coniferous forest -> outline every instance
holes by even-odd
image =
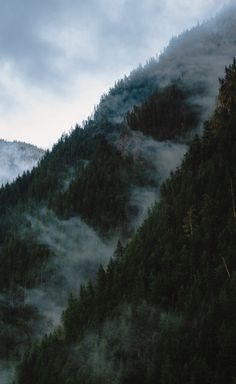
[[[131,241],[125,246],[118,242],[117,249],[106,268],[100,267],[93,281],[81,286],[79,297],[71,295],[60,326],[27,351],[18,369],[18,384],[39,383],[176,383],[234,383],[236,378],[235,356],[236,352],[236,301],[235,253],[236,249],[235,171],[236,153],[236,61],[227,69],[225,79],[221,80],[219,97],[214,115],[205,125],[202,139],[196,136],[192,141],[181,165],[162,186],[160,199],[150,211],[148,216]]]
[[[152,60],[115,85],[101,100],[93,115],[59,140],[42,158],[37,166],[0,189],[0,367],[13,371],[11,384],[236,384],[236,76],[236,59],[225,67],[224,77],[219,80],[214,111],[207,115],[206,105],[198,100],[209,100],[207,83],[194,81],[190,84],[182,76],[160,85],[154,79],[156,65]]]

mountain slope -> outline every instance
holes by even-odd
[[[78,292],[80,284],[94,276],[100,263],[105,265],[114,251],[118,238],[127,241],[145,215],[148,208],[158,196],[160,184],[170,171],[181,159],[186,150],[186,145],[176,136],[173,142],[165,140],[158,142],[141,133],[142,129],[135,131],[127,127],[126,120],[123,124],[121,133],[112,141],[103,134],[93,132],[92,127],[96,122],[88,119],[87,128],[83,129],[77,126],[70,135],[63,136],[50,152],[46,152],[36,168],[20,177],[12,184],[4,186],[0,191],[0,210],[1,214],[0,231],[0,288],[1,292],[0,309],[1,330],[0,335],[0,359],[4,359],[16,361],[25,347],[30,346],[31,342],[51,330],[58,324],[62,312],[66,305],[69,292]],[[158,111],[172,108],[168,96]],[[186,104],[186,109],[192,114],[192,104]],[[168,120],[168,114],[163,114],[163,119]],[[137,119],[142,121],[141,111]],[[4,372],[1,364],[0,371]]]
[[[0,160],[1,164],[0,175],[0,185],[5,184],[11,182],[24,173],[24,172],[29,171],[38,164],[39,160],[43,157],[44,151],[32,145],[24,143],[18,142],[8,142],[0,139]]]
[[[225,66],[231,64],[235,52],[236,18],[236,6],[231,2],[230,6],[225,6],[222,12],[218,14],[215,18],[193,28],[174,38],[158,59],[150,59],[144,67],[140,67],[135,70],[127,77],[117,82],[114,88],[112,88],[108,94],[103,96],[99,105],[95,113],[95,118],[98,122],[106,120],[115,123],[121,122],[127,112],[131,110],[134,106],[142,103],[157,90],[176,82],[181,83],[183,87],[189,91],[189,99],[200,107],[204,119],[213,113],[218,90],[218,78],[223,76]]]
[[[236,168],[236,60],[226,71],[226,77],[221,82],[218,104],[212,119],[206,123],[202,139],[197,137],[193,140],[180,168],[175,171],[162,187],[161,198],[130,243],[124,248],[119,244],[114,256],[105,271],[102,267],[98,270],[96,282],[82,287],[78,299],[71,296],[68,307],[63,316],[63,326],[28,352],[18,370],[18,384],[41,383],[124,383],[200,383],[234,384],[236,377],[235,359],[236,283],[236,264],[234,255],[236,250],[236,214],[235,210]]]
[[[68,295],[71,291],[78,296],[80,285],[90,278],[94,281],[99,264],[106,265],[113,254],[123,256],[123,244],[127,243],[147,214],[148,210],[160,195],[160,186],[182,159],[192,136],[202,124],[202,118],[208,96],[211,105],[217,91],[212,92],[211,83],[216,84],[224,59],[226,65],[235,48],[235,30],[232,24],[236,14],[234,10],[179,37],[176,44],[172,43],[158,62],[152,61],[144,68],[140,68],[118,83],[101,101],[93,116],[85,122],[83,128],[78,126],[69,134],[63,136],[51,151],[47,151],[36,168],[20,177],[15,182],[0,189],[0,294],[0,358],[17,361],[25,347],[59,324],[61,314],[66,305]],[[147,229],[144,236],[138,240],[140,249],[140,272],[136,275],[136,269],[125,265],[125,271],[116,268],[116,277],[126,274],[126,268],[130,271],[126,281],[121,280],[111,288],[115,298],[110,300],[108,309],[103,307],[103,298],[98,304],[106,315],[112,307],[116,308],[128,291],[122,291],[129,282],[130,294],[142,298],[146,289],[146,269],[143,257],[150,252]],[[185,213],[182,225],[186,227],[186,239],[192,230],[196,207],[189,206]],[[189,175],[189,187],[192,193],[187,193],[187,187],[183,184],[184,193],[189,202],[196,192]],[[164,293],[173,291],[172,282],[162,276]],[[69,320],[66,328],[71,336],[78,326]],[[217,36],[214,26],[218,24],[219,29],[221,45],[217,45]],[[95,310],[95,320],[106,320],[100,312]],[[86,310],[84,319],[79,320],[82,325],[91,320]],[[64,352],[65,343],[62,334],[58,342]],[[202,59],[197,72],[194,61],[198,57]],[[104,284],[104,270],[100,269],[99,280]],[[132,311],[126,307],[129,328]],[[77,300],[71,299],[71,303],[77,313]],[[135,277],[138,293],[132,294]],[[89,297],[93,300],[93,289],[90,284]],[[172,266],[170,253],[165,264]],[[168,222],[164,232],[168,234],[171,227]],[[154,242],[159,235],[153,227]],[[166,208],[170,222],[173,213]],[[201,152],[196,142],[196,155]],[[165,295],[159,300],[168,301]],[[122,308],[117,316],[122,318]],[[181,211],[182,199],[178,205]],[[183,259],[188,250],[183,251]],[[186,47],[186,58],[183,53]],[[176,231],[172,228],[173,237]],[[220,54],[222,61],[217,59]]]

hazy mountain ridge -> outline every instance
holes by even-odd
[[[99,121],[106,119],[114,123],[121,122],[127,112],[131,110],[133,106],[142,103],[152,94],[157,90],[176,82],[181,84],[183,88],[187,88],[189,95],[189,100],[198,104],[202,111],[203,119],[207,118],[213,111],[218,91],[218,78],[223,77],[225,67],[231,63],[236,51],[236,6],[231,4],[229,7],[225,7],[223,11],[213,19],[205,22],[189,30],[184,32],[179,36],[172,39],[170,43],[161,55],[157,58],[150,59],[145,66],[136,69],[128,76],[123,79],[118,81],[108,94],[103,96],[95,112],[95,119]]]
[[[121,243],[115,248],[118,239],[127,240],[147,214],[147,210],[154,203],[160,192],[160,184],[180,162],[186,150],[186,142],[181,135],[197,130],[202,121],[203,113],[194,108],[197,104],[209,113],[217,91],[212,91],[212,83],[217,88],[218,76],[223,76],[222,62],[226,65],[234,48],[232,33],[225,50],[218,50],[215,31],[213,37],[212,52],[204,51],[202,41],[206,38],[206,47],[211,40],[210,26],[217,21],[211,21],[184,34],[176,40],[181,44],[172,43],[159,61],[151,60],[146,67],[135,70],[129,77],[122,80],[102,99],[93,116],[85,122],[83,130],[78,126],[69,134],[63,136],[51,151],[47,151],[37,168],[18,179],[15,183],[0,190],[1,231],[0,268],[2,297],[1,308],[0,356],[19,358],[19,339],[22,346],[31,344],[30,337],[43,332],[44,321],[56,319],[54,324],[58,324],[60,313],[64,308],[66,301],[60,302],[60,295],[64,299],[72,290],[77,296],[79,284],[86,282],[90,273],[93,277],[99,262],[106,264],[114,252],[121,262],[116,272],[119,279],[124,274],[127,278],[113,294],[118,297],[123,288],[135,278],[141,298],[147,283],[145,275],[145,261],[140,261],[141,268],[137,271],[133,265],[123,264],[123,248]],[[175,115],[171,109],[171,98],[166,97],[161,105],[157,104],[150,115],[149,107],[154,107],[150,97],[155,93],[154,102],[173,82],[187,95],[186,114]],[[78,328],[77,322],[70,318],[70,312],[77,317],[77,299],[71,299],[69,308],[65,316],[69,313],[66,332],[72,335]],[[164,332],[181,321],[165,308],[161,318]],[[155,226],[147,224],[147,229],[143,236],[137,237],[139,245],[135,252],[149,246],[147,240],[149,227],[155,235]],[[121,311],[121,319],[125,315],[124,329],[131,329],[133,318],[129,307]],[[166,133],[164,129],[170,116],[178,118],[178,127]],[[133,110],[131,129],[126,113],[130,108],[145,101],[145,105]],[[194,62],[201,51],[208,56],[201,63],[198,73]],[[99,348],[91,351],[89,363],[95,369],[94,355],[103,347],[94,336]],[[99,284],[106,284],[106,275],[102,267],[98,273]],[[106,302],[106,293],[98,304],[105,305],[104,316],[111,302]],[[154,127],[153,122],[158,114],[162,116],[161,126]],[[222,30],[221,36],[228,36],[229,22]],[[64,334],[59,336],[58,344],[64,348]],[[180,47],[186,36],[186,56]],[[222,61],[215,65],[214,58],[223,54]],[[187,56],[194,54],[194,43],[198,48],[195,59]],[[105,251],[105,256],[95,252],[98,246]],[[168,283],[163,275],[164,282],[163,291],[168,291]],[[90,309],[85,311],[85,324],[89,317]],[[170,208],[167,212],[169,221],[173,216]],[[87,249],[80,237],[88,239]],[[186,221],[194,213],[186,212]],[[58,241],[58,237],[67,241],[66,245]],[[198,111],[197,119],[192,114],[192,106],[194,112]],[[165,263],[172,264],[169,254]],[[98,310],[94,317],[103,318]],[[117,328],[118,339],[123,329]],[[70,272],[76,277],[69,281]],[[158,325],[159,314],[154,310]],[[199,30],[201,36],[193,39]],[[208,82],[208,75],[212,72],[213,76]],[[191,120],[185,119],[190,111]],[[92,298],[92,285],[88,296]],[[113,280],[112,267],[109,279]],[[142,317],[143,306],[138,311]],[[53,335],[48,340],[53,345]],[[86,251],[90,256],[86,262]],[[146,254],[140,251],[140,258]],[[21,381],[26,384],[30,378]],[[180,68],[174,69],[179,62]],[[152,117],[151,124],[147,115]],[[153,245],[157,238],[154,234]],[[235,12],[231,15],[234,21]],[[205,31],[207,24],[210,30]],[[44,341],[45,350],[48,344]]]
[[[37,165],[39,161],[43,156],[45,151],[33,145],[21,142],[15,141],[11,142],[0,139],[0,165],[1,163],[0,172],[0,185],[5,184],[11,182],[21,175],[27,171],[31,171],[32,168]]]
[[[98,384],[102,382],[109,383],[143,384],[196,383],[234,384],[236,377],[235,357],[236,351],[236,263],[235,259],[236,237],[235,191],[236,187],[236,60],[226,71],[225,78],[220,85],[220,93],[214,115],[205,125],[202,139],[195,137],[181,165],[162,186],[160,201],[153,208],[131,241],[124,248],[119,241],[115,254],[106,268],[99,267],[95,281],[82,286],[79,297],[70,296],[67,310],[63,313],[62,326],[28,351],[18,369],[18,383],[59,384],[69,383]]]

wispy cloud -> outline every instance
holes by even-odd
[[[78,217],[67,220],[59,220],[53,213],[45,208],[41,208],[32,215],[27,215],[27,219],[30,224],[30,229],[35,235],[38,242],[48,247],[53,255],[51,259],[42,271],[42,283],[34,289],[29,290],[25,292],[26,303],[31,304],[38,308],[39,313],[49,320],[49,328],[53,325],[58,325],[62,311],[65,307],[67,303],[68,295],[71,292],[79,294],[81,284],[85,283],[96,274],[99,265],[106,265],[110,258],[113,254],[117,243],[117,235],[108,240],[101,239],[96,232]],[[44,278],[50,273],[50,281]],[[27,237],[29,232],[21,234]]]

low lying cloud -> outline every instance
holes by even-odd
[[[9,384],[13,382],[14,376],[14,363],[6,362],[0,360],[0,383],[3,384]]]
[[[0,185],[5,184],[8,182],[11,182],[26,171],[30,171],[33,167],[37,165],[39,160],[41,159],[44,154],[44,151],[34,146],[23,143],[17,142],[7,142],[0,139],[0,162],[1,166],[0,171]]]
[[[135,230],[142,223],[146,216],[148,211],[159,197],[161,183],[167,179],[171,171],[174,171],[180,164],[187,150],[187,145],[179,142],[163,141],[159,142],[137,131],[130,131],[126,138],[119,138],[115,144],[124,157],[131,156],[136,164],[138,168],[142,168],[147,178],[146,186],[134,185],[130,186],[130,205],[138,209],[130,224],[130,229]]]
[[[97,331],[88,333],[80,342],[79,346],[74,348],[69,359],[70,372],[78,372],[78,377],[84,373],[93,381],[100,381],[104,383],[118,384],[122,382],[126,376],[133,373],[134,364],[130,365],[130,361],[135,362],[136,374],[139,369],[148,370],[157,370],[155,352],[161,348],[161,338],[170,335],[174,335],[182,325],[183,321],[181,317],[172,313],[162,312],[144,302],[135,307],[127,304],[120,308],[116,316],[111,320],[106,322],[99,327]]]
[[[66,306],[69,293],[72,292],[78,296],[81,284],[94,277],[99,265],[106,265],[113,254],[117,242],[117,238],[113,238],[109,240],[101,239],[96,232],[78,217],[67,220],[61,220],[56,217],[54,213],[45,209],[41,209],[33,215],[26,216],[31,225],[30,231],[36,236],[36,240],[41,244],[46,245],[52,251],[52,256],[48,263],[42,268],[42,284],[34,289],[26,292],[25,304],[30,304],[38,308],[40,314],[41,314],[51,323],[51,327],[59,324],[62,311]],[[23,236],[27,236],[27,232]]]

